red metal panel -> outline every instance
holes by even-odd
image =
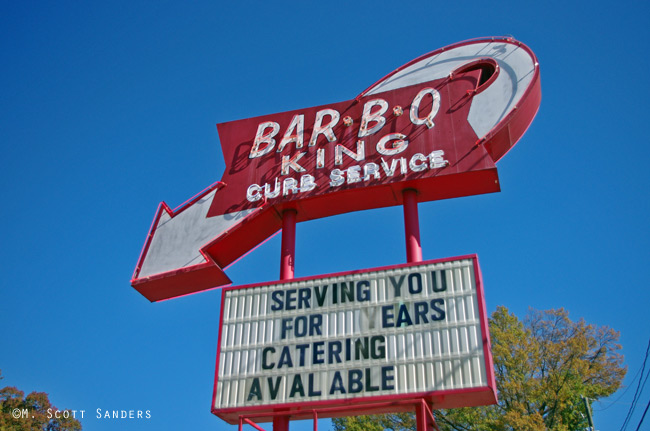
[[[175,298],[185,295],[207,290],[213,288],[230,284],[232,282],[223,271],[211,261],[205,263],[171,272],[134,281],[132,285],[136,290],[152,302]]]
[[[384,113],[385,123],[379,132],[359,138],[364,106],[379,97],[374,96],[327,105],[219,124],[218,128],[225,160],[229,168],[222,179],[227,185],[213,202],[208,215],[213,216],[259,206],[264,200],[252,202],[246,199],[248,186],[269,184],[270,189],[275,190],[275,178],[284,179],[281,170],[284,157],[300,157],[295,163],[313,176],[317,187],[307,192],[283,194],[268,200],[276,204],[350,190],[362,194],[369,194],[369,188],[373,186],[492,168],[493,161],[472,150],[478,138],[467,121],[471,98],[468,92],[477,87],[480,71],[462,73],[452,79],[446,78],[381,93],[381,98],[390,106],[402,106],[405,112],[423,88],[434,88],[440,93],[440,114],[435,116],[435,127],[413,124],[409,113],[397,116],[389,112]],[[276,151],[282,134],[288,129],[296,116],[304,116],[305,128],[316,123],[317,114],[327,108],[353,119],[354,123],[348,127],[340,122],[332,129],[337,140],[330,142],[320,135],[313,147],[305,142],[300,149],[289,143],[281,152]],[[335,169],[343,170],[356,165],[365,166],[369,163],[377,164],[379,177],[353,182],[347,182],[335,187],[329,186],[331,172]],[[277,142],[270,153],[252,159],[249,155],[253,152],[255,133],[259,125],[271,121],[279,125],[279,132],[273,137]],[[428,166],[420,172],[393,162],[403,158],[409,163],[416,154],[428,155],[434,151],[441,151],[441,159],[449,160],[451,166],[432,169]],[[382,154],[381,139],[393,133],[398,133],[406,137],[409,146],[393,155]],[[345,154],[341,155],[341,163],[337,165],[335,156],[337,145],[356,153],[359,141],[363,142],[363,160],[357,161]],[[432,97],[427,97],[420,103],[419,115],[425,115],[432,110]],[[300,178],[302,174],[291,168],[289,177]],[[318,150],[323,150],[323,166],[319,167]],[[389,171],[393,168],[393,175],[388,175],[382,167],[382,159]],[[339,213],[349,212],[345,206],[338,205]],[[416,169],[429,163],[418,161]],[[312,134],[306,128],[305,141]],[[385,143],[390,147],[395,140]],[[362,169],[359,176],[365,176]]]

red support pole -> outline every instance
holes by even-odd
[[[285,209],[282,214],[282,227],[281,256],[280,280],[290,280],[294,278],[295,256],[295,245],[296,219],[297,211],[293,209]]]
[[[416,404],[416,421],[417,431],[434,431],[439,429],[434,419],[431,411],[429,407],[423,398],[420,403]]]
[[[289,431],[289,416],[275,416],[273,420],[273,431]]]
[[[282,214],[282,226],[281,257],[280,280],[290,280],[294,278],[295,260],[295,253],[296,221],[297,211],[293,209],[285,209]],[[273,419],[273,431],[289,431],[289,426],[290,420],[289,416],[275,416]]]
[[[419,262],[422,262],[422,250],[420,240],[420,235],[417,202],[417,191],[413,189],[407,189],[402,191],[403,199],[404,218],[405,228],[407,263]]]
[[[425,414],[426,414],[425,410],[421,403],[416,405],[416,430],[419,431],[429,431],[426,427],[426,418]]]

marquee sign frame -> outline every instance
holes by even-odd
[[[272,421],[278,413],[293,419],[311,418],[317,411],[319,417],[368,414],[384,411],[408,411],[421,399],[436,409],[493,404],[497,401],[482,278],[476,255],[464,256],[275,282],[223,288],[221,314],[212,408],[213,413],[228,423],[237,424],[243,418],[254,418],[258,422]],[[371,353],[347,350],[343,342],[364,334],[379,334],[380,348],[365,346]],[[423,385],[415,376],[418,372],[427,376],[433,390],[418,390],[416,385]],[[356,393],[348,391],[354,385],[344,371],[356,373]],[[348,301],[337,293],[336,285],[347,288]],[[372,349],[385,355],[372,356]],[[371,381],[373,376],[381,376],[380,380]],[[354,340],[348,347],[354,349]],[[478,372],[473,378],[465,377]],[[339,333],[333,336],[328,330]]]

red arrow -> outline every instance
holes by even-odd
[[[222,179],[173,212],[164,202],[160,205],[133,277],[132,285],[152,302],[231,283],[222,269],[249,251],[281,228],[281,212],[289,208],[297,210],[297,221],[304,221],[347,212],[402,204],[402,189],[417,189],[419,202],[499,191],[495,164],[521,137],[537,112],[541,97],[537,59],[527,47],[511,39],[482,39],[452,45],[416,59],[388,75],[353,100],[225,123],[218,126],[226,168]]]

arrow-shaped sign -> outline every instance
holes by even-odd
[[[416,189],[419,202],[500,191],[495,164],[522,136],[537,112],[541,97],[538,62],[531,50],[510,38],[471,40],[443,48],[414,60],[391,73],[352,100],[326,105],[219,124],[218,129],[227,168],[221,180],[173,211],[163,202],[159,207],[132,280],[132,285],[152,302],[231,283],[223,269],[281,228],[282,212],[286,209],[297,210],[297,221],[304,221],[347,212],[402,204],[402,190]]]

